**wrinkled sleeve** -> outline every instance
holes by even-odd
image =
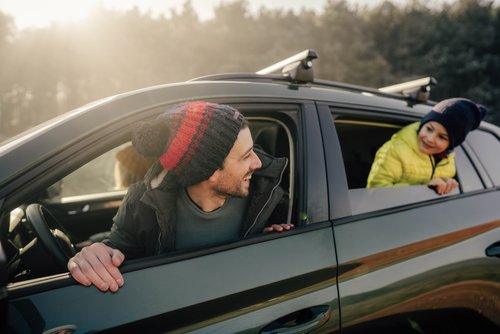
[[[395,147],[391,142],[386,142],[377,152],[375,158],[370,170],[367,183],[367,188],[385,187],[408,185],[400,182],[403,170],[403,167],[400,156]]]
[[[137,207],[137,200],[131,188],[129,191],[125,197],[113,220],[113,223],[109,237],[105,242],[110,247],[120,250],[128,259],[141,257],[143,253],[143,250],[138,240],[138,234],[137,227],[138,225],[136,217]]]
[[[437,166],[434,175],[435,177],[439,177],[447,179],[455,177],[456,173],[455,154],[453,151],[452,153]]]

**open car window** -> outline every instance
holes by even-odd
[[[340,143],[344,162],[349,189],[366,188],[367,180],[370,169],[377,150],[396,132],[403,126],[387,122],[376,122],[368,120],[341,118],[334,121]]]
[[[58,224],[50,227],[59,229],[64,232],[77,251],[92,243],[102,241],[107,238],[117,211],[130,185],[141,181],[155,159],[146,158],[138,154],[133,148],[130,140],[106,151],[67,175],[44,191],[38,200],[50,213]],[[285,190],[285,194],[278,208],[269,219],[277,219],[281,223],[292,222],[294,214],[294,199],[296,195],[294,191],[294,165],[292,133],[284,123],[272,117],[247,117],[255,145],[271,155],[288,158],[289,162],[282,176],[281,187]],[[17,263],[12,263],[9,281],[16,282],[49,275],[65,271],[65,265],[54,268],[44,265],[38,266],[37,263],[43,264],[49,260],[43,248],[25,217],[25,211],[30,202],[12,212],[10,220],[9,237],[11,241],[7,256]]]
[[[366,186],[369,172],[377,150],[407,123],[399,123],[392,121],[379,122],[369,119],[351,118],[345,116],[336,118],[334,122],[341,148],[349,190],[349,195],[352,213],[359,214],[374,211],[451,196],[465,192],[482,189],[483,185],[468,156],[461,147],[455,148],[457,173],[456,178],[459,183],[459,188],[444,196],[437,195],[434,191],[423,185],[376,188],[367,188]]]

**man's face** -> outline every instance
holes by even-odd
[[[261,168],[262,164],[260,160],[253,150],[253,142],[249,128],[247,127],[241,130],[231,150],[223,163],[223,167],[217,170],[212,176],[214,183],[214,191],[219,195],[223,196],[244,197],[248,196],[249,192],[250,180],[254,171]]]

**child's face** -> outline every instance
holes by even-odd
[[[417,140],[418,138],[418,145],[421,152],[430,155],[438,154],[443,152],[447,149],[449,145],[449,141],[448,134],[444,127],[440,123],[433,121],[431,121],[424,124],[418,133]]]

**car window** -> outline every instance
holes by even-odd
[[[334,122],[341,148],[349,190],[352,214],[357,214],[399,206],[443,197],[436,194],[424,185],[414,186],[379,188],[366,188],[368,175],[377,150],[396,132],[405,125],[387,120],[383,121],[375,121],[371,119],[351,118],[345,116],[336,118]],[[482,189],[483,185],[475,169],[463,149],[460,147],[455,150],[456,154],[457,177],[460,187],[446,196],[450,196],[465,192]]]
[[[500,140],[492,134],[481,130],[477,130],[470,133],[467,138],[467,142],[472,146],[474,150],[495,186],[500,186]]]
[[[349,189],[366,188],[367,179],[375,154],[380,146],[388,140],[395,132],[401,128],[401,125],[392,124],[387,122],[377,122],[365,120],[351,119],[336,119],[335,124],[341,147]]]
[[[459,185],[462,192],[468,192],[477,190],[484,189],[484,186],[474,166],[462,147],[460,146],[455,148],[456,158],[457,174],[457,178],[459,181]]]
[[[295,193],[294,189],[295,165],[294,150],[292,136],[290,129],[283,123],[275,119],[259,117],[247,117],[255,146],[276,157],[284,157],[288,159],[288,164],[284,172],[280,186],[285,190],[288,203],[285,207],[284,216],[286,213],[286,221],[291,223],[292,219],[293,209],[295,209],[294,203]]]
[[[62,202],[71,201],[72,197],[77,197],[98,195],[102,196],[111,193],[126,191],[130,185],[142,179],[146,172],[155,160],[141,156],[137,153],[130,142],[128,142],[106,152],[98,157],[89,162],[65,177],[54,185],[48,190],[49,198],[53,200],[57,198]]]
[[[64,177],[41,194],[39,201],[48,211],[57,223],[53,225],[62,230],[77,250],[107,238],[115,215],[129,186],[134,183],[141,180],[155,159],[147,159],[137,153],[129,141],[121,145],[112,147],[105,152]],[[250,130],[253,136],[255,144],[271,155],[288,158],[288,164],[282,175],[280,186],[286,191],[273,212],[269,214],[268,220],[281,223],[296,222],[298,216],[296,206],[298,196],[294,190],[295,178],[295,161],[291,127],[280,120],[262,116],[248,116]],[[21,224],[23,215],[19,219],[9,218],[13,222],[8,232],[16,242],[11,253],[15,254],[20,249],[24,249],[23,257],[26,263],[42,263],[38,260],[44,252],[40,251],[29,224]],[[14,268],[10,282],[46,276],[61,271],[51,267],[45,270],[46,266],[31,266],[27,272],[21,265]],[[18,216],[15,211],[11,216]],[[33,247],[26,247],[30,243]]]

